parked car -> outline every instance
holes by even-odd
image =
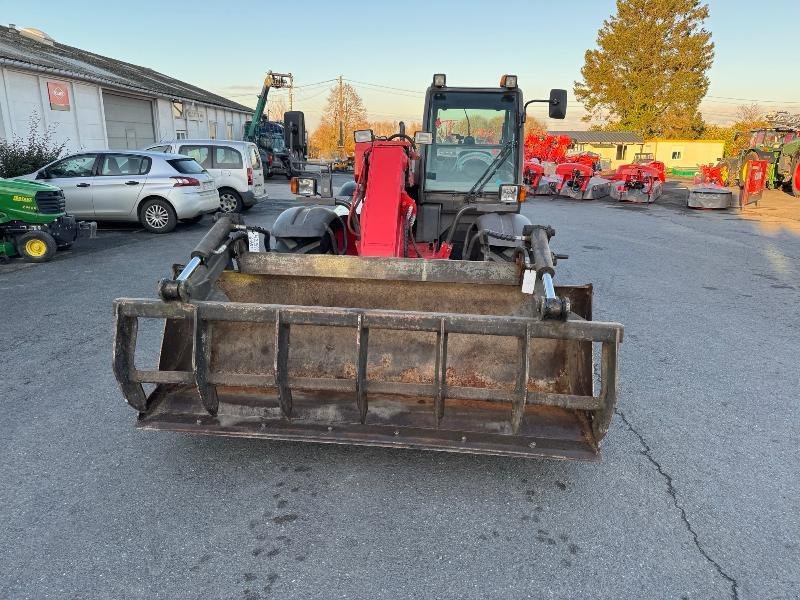
[[[257,203],[267,198],[261,157],[256,145],[250,142],[227,140],[178,140],[170,142],[165,142],[152,146],[148,150],[166,152],[172,152],[191,157],[206,169],[216,181],[220,196],[220,207],[223,212],[238,212],[249,209]]]
[[[63,190],[67,212],[81,219],[124,221],[139,221],[145,229],[155,233],[166,233],[174,229],[177,221],[198,222],[204,214],[219,211],[220,201],[214,179],[194,160],[181,155],[142,151],[100,151],[78,153],[56,161],[20,178],[42,180]]]

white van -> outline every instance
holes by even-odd
[[[250,142],[230,140],[196,140],[182,139],[169,142],[162,142],[146,149],[150,151],[168,152],[189,156],[202,165],[215,180],[220,198],[220,207],[223,212],[238,212],[249,209],[257,203],[267,198],[261,158],[256,145]]]

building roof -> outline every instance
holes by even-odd
[[[572,139],[574,143],[591,143],[624,144],[640,144],[644,143],[642,136],[633,132],[623,131],[549,131],[549,135],[563,135]]]
[[[109,88],[114,88],[172,99],[189,100],[242,112],[253,113],[252,109],[213,93],[147,68],[103,56],[53,41],[45,34],[42,41],[30,38],[14,28],[0,26],[0,64],[19,68],[39,71],[58,76],[96,83]]]

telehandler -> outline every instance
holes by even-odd
[[[556,260],[566,258],[551,252],[552,227],[533,224],[519,211],[524,198],[522,138],[527,105],[547,102],[551,118],[564,118],[567,92],[553,89],[548,99],[524,101],[515,75],[504,75],[498,87],[448,87],[444,74],[436,74],[425,96],[424,130],[411,137],[404,130],[381,139],[368,130],[356,131],[355,191],[326,205],[292,207],[281,213],[270,230],[245,225],[239,215],[221,217],[192,252],[190,260],[158,284],[159,299],[117,299],[113,367],[126,401],[138,412],[138,427],[215,435],[410,448],[467,453],[596,460],[614,411],[617,393],[617,357],[624,330],[620,324],[592,321],[592,285],[558,286],[554,283]],[[135,365],[138,321],[145,318],[166,320],[160,357],[155,369]],[[291,182],[298,195],[331,197],[329,175],[309,168]]]

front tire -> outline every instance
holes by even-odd
[[[21,257],[28,262],[37,263],[42,263],[51,260],[57,251],[57,244],[52,235],[44,231],[30,231],[19,236],[16,240],[17,250]]]
[[[234,190],[227,188],[225,188],[219,191],[220,201],[220,208],[221,212],[228,214],[241,212],[243,205],[240,195]]]
[[[155,198],[145,201],[140,210],[140,221],[143,227],[148,231],[153,233],[162,234],[170,232],[175,228],[177,222],[177,218],[174,210],[168,202],[159,198]]]

